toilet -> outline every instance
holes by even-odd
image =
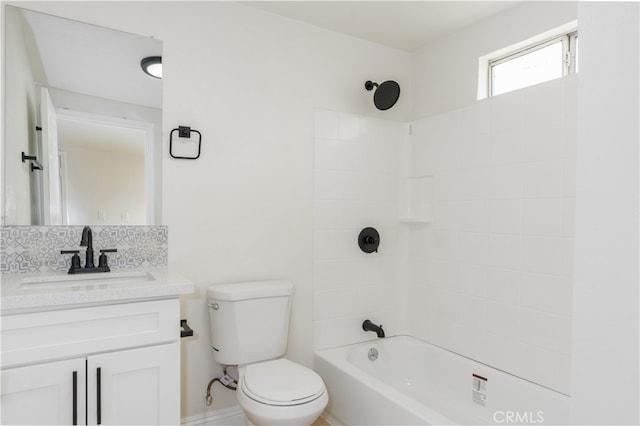
[[[282,281],[256,281],[239,283],[213,285],[208,288],[208,297],[211,337],[214,359],[221,365],[238,365],[238,376],[237,397],[250,425],[310,425],[322,414],[328,402],[328,394],[322,378],[313,370],[283,358],[287,347],[291,301],[293,293],[293,284]]]

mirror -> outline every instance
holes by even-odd
[[[3,90],[5,116],[3,142],[4,172],[2,225],[94,225],[98,224],[143,225],[160,224],[161,188],[162,80],[145,74],[140,65],[143,58],[162,55],[162,43],[158,40],[5,5],[5,78]],[[38,160],[23,159],[22,152]]]

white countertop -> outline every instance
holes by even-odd
[[[151,299],[177,297],[182,294],[188,294],[194,292],[194,283],[168,267],[156,267],[139,269],[120,269],[105,273],[76,274],[70,275],[66,273],[31,273],[5,274],[1,276],[0,296],[0,310],[2,315],[7,315],[40,310],[48,310],[77,307],[84,305],[123,303]]]

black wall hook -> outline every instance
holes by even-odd
[[[378,232],[375,228],[371,227],[365,227],[360,233],[358,237],[358,243],[361,250],[366,253],[370,253],[377,252],[380,242],[380,236]]]

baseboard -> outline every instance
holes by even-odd
[[[185,418],[181,419],[181,426],[244,426],[246,425],[244,413],[242,411],[239,405],[229,407],[203,413]]]

